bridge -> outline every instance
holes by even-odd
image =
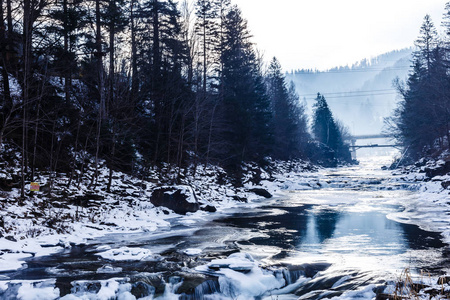
[[[379,139],[386,139],[393,138],[393,136],[388,134],[373,134],[369,135],[364,135],[350,136],[347,140],[351,140],[351,145],[349,145],[349,147],[352,153],[352,157],[356,159],[356,150],[364,148],[395,148],[399,149],[403,146],[400,144],[381,144],[373,143],[375,144],[356,145],[356,141],[358,140]]]
[[[370,139],[390,138],[393,138],[393,135],[385,134],[375,134],[371,135],[364,135],[350,136],[351,140],[355,140]]]
[[[352,150],[357,150],[363,148],[400,148],[403,146],[399,144],[387,144],[383,145],[377,144],[369,144],[367,145],[349,145],[349,148]]]

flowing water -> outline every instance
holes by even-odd
[[[390,180],[389,173],[380,169],[380,165],[368,160],[359,166],[324,171],[311,175],[320,184],[317,189],[279,192],[281,196],[230,209],[226,212],[212,214],[210,220],[180,218],[172,220],[171,228],[156,232],[108,236],[90,241],[59,254],[30,260],[25,269],[2,274],[10,283],[0,294],[4,299],[14,299],[25,282],[31,282],[31,291],[37,294],[47,288],[58,288],[63,299],[107,299],[111,296],[120,299],[256,299],[317,299],[337,297],[337,299],[371,299],[407,268],[415,272],[426,271],[435,274],[448,270],[449,262],[445,252],[449,248],[441,240],[440,234],[422,230],[417,226],[397,222],[395,216],[404,209],[401,200],[413,197],[415,192],[408,189],[408,184]],[[121,249],[147,249],[152,256],[136,261],[104,259],[96,254],[107,249]]]

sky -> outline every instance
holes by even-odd
[[[273,56],[277,57],[285,71],[296,69],[312,69],[325,70],[333,67],[351,64],[366,58],[371,58],[387,52],[413,46],[415,41],[419,35],[419,31],[425,15],[429,14],[439,31],[445,6],[446,0],[269,0],[232,0],[232,4],[237,4],[243,12],[258,49],[262,52],[266,61],[270,60]]]

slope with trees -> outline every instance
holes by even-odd
[[[416,160],[424,156],[437,156],[444,151],[449,149],[450,133],[450,103],[449,98],[450,84],[449,66],[448,62],[449,52],[448,43],[438,37],[437,31],[429,15],[426,15],[420,30],[420,35],[417,40],[412,62],[412,68],[406,82],[396,80],[396,86],[402,98],[392,117],[387,120],[390,132],[394,134],[405,150],[405,156],[411,160]],[[450,29],[449,24],[445,23],[447,35]],[[450,16],[450,6],[447,4],[447,16]]]
[[[274,58],[267,70],[253,43],[242,11],[227,0],[197,0],[192,7],[186,0],[180,5],[171,0],[100,0],[90,1],[2,0],[0,4],[1,24],[0,144],[3,152],[9,146],[21,151],[20,185],[23,199],[26,184],[46,174],[51,185],[57,173],[68,173],[68,187],[84,183],[94,190],[101,187],[98,181],[101,163],[110,168],[106,190],[110,192],[114,169],[145,178],[153,167],[163,169],[166,164],[177,169],[211,164],[221,165],[236,171],[244,161],[264,162],[268,156],[278,159],[311,158],[315,147],[308,132],[305,108],[299,102],[294,86],[287,83],[279,63]]]

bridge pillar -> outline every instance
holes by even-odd
[[[354,160],[356,160],[357,156],[356,158],[356,149],[355,145],[356,143],[356,139],[352,138],[351,141],[352,146],[351,149],[351,158]]]

